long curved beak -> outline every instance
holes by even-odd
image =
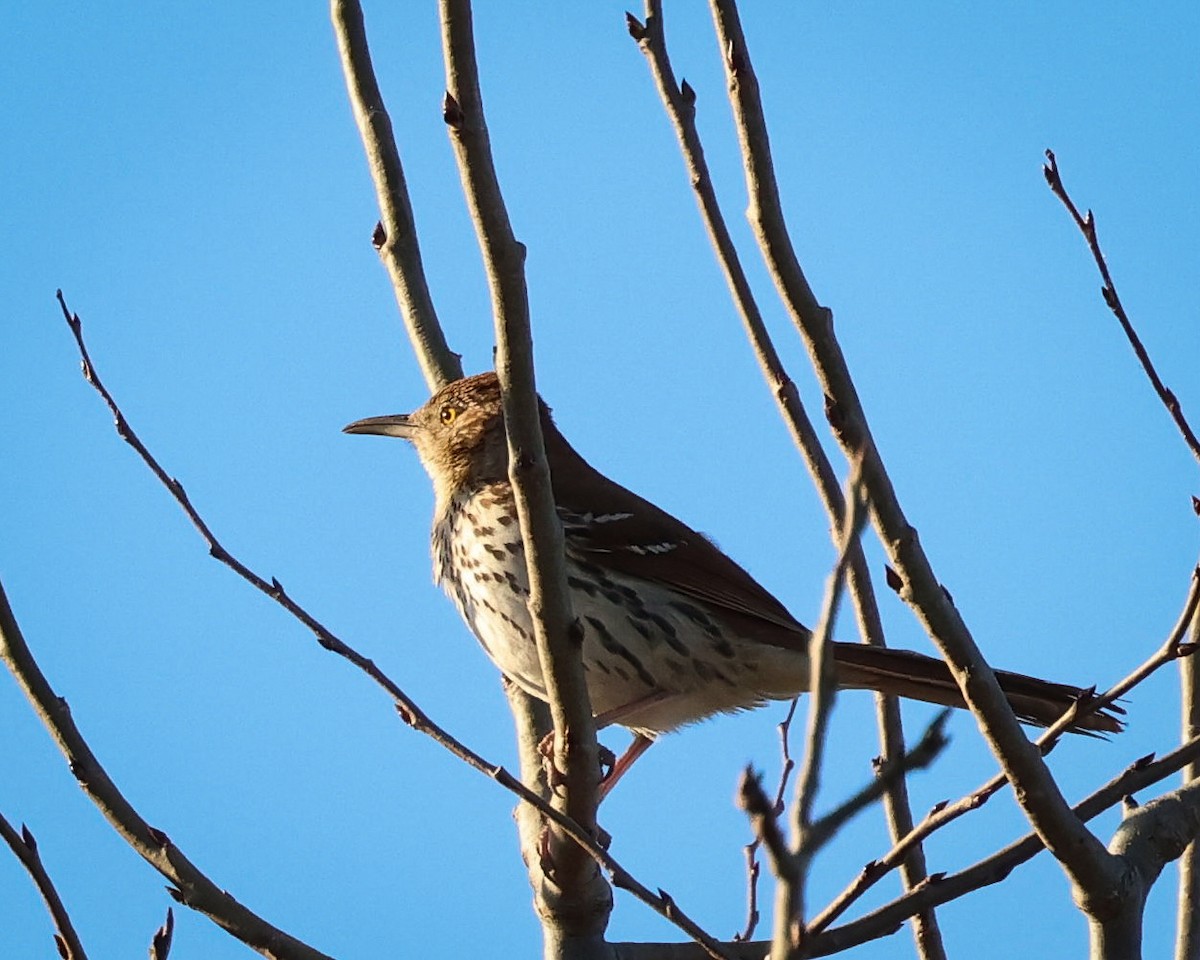
[[[417,429],[408,414],[399,414],[365,418],[353,422],[342,428],[343,432],[349,434],[368,434],[402,438],[411,441]]]

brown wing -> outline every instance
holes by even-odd
[[[553,426],[545,434],[556,500],[564,523],[568,550],[611,571],[668,587],[696,602],[741,633],[782,648],[806,652],[809,631],[771,594],[737,564],[702,535],[643,498],[603,476],[579,456]]]

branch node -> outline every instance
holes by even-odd
[[[446,90],[443,101],[443,120],[451,130],[458,132],[462,130],[465,119],[461,106],[450,92]]]

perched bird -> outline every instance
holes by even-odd
[[[663,510],[601,474],[569,445],[540,400],[542,428],[557,512],[563,526],[568,587],[573,610],[582,629],[582,660],[593,710],[599,720],[618,723],[647,738],[712,715],[755,707],[769,700],[788,699],[808,689],[808,629],[751,576],[709,540]],[[433,484],[436,498],[431,541],[435,581],[443,586],[495,665],[531,696],[547,699],[526,601],[529,593],[525,558],[508,471],[508,454],[498,378],[490,372],[449,383],[414,413],[368,418],[347,425],[344,432],[399,437],[412,442]],[[868,689],[942,705],[965,707],[961,694],[943,661],[909,651],[850,643],[832,644],[838,687]],[[997,670],[999,682],[1019,718],[1040,726],[1053,722],[1086,692],[1080,688]],[[1111,713],[1092,712],[1080,718],[1077,731],[1118,732],[1122,722]]]

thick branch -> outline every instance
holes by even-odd
[[[1092,942],[1092,956],[1106,960],[1120,960],[1141,956],[1142,927],[1146,898],[1165,865],[1178,858],[1200,833],[1200,780],[1132,809],[1119,827],[1109,847],[1114,856],[1118,857],[1124,868],[1120,892],[1098,903],[1084,904],[1089,919]]]
[[[553,763],[563,776],[562,793],[556,797],[557,807],[588,830],[594,829],[600,764],[595,729],[579,651],[580,639],[567,594],[561,525],[556,512],[540,426],[534,371],[532,339],[524,271],[524,247],[515,239],[494,167],[479,82],[470,5],[466,0],[441,0],[440,8],[447,83],[445,114],[468,203],[476,229],[491,290],[497,342],[496,367],[502,391],[512,482],[530,582],[529,608],[555,730]],[[575,845],[559,843],[551,851],[555,877],[538,886],[548,950],[552,939],[602,938],[611,907],[611,893],[588,858]],[[537,878],[536,861],[530,861],[531,875]]]
[[[372,240],[391,278],[398,305],[427,385],[431,392],[463,375],[460,356],[450,350],[439,323],[425,277],[415,223],[399,153],[388,114],[373,69],[361,7],[357,0],[331,0],[331,16],[351,105],[364,147],[382,216]]]
[[[994,676],[954,606],[936,578],[912,526],[908,523],[872,438],[849,370],[833,332],[831,312],[818,303],[800,267],[784,220],[757,83],[734,0],[711,0],[742,152],[750,201],[749,218],[774,282],[806,346],[827,398],[827,413],[846,455],[863,460],[863,476],[880,538],[902,580],[901,596],[912,606],[942,654],[995,755],[1012,783],[1023,811],[1074,882],[1081,888],[1098,890],[1111,884],[1119,871],[1113,858],[1071,811],[1037,750],[1028,742]]]
[[[1176,960],[1193,960],[1200,955],[1200,844],[1194,841],[1179,859],[1179,885],[1177,901]],[[1180,661],[1182,704],[1182,739],[1185,743],[1200,734],[1200,668],[1194,655]],[[1194,648],[1200,648],[1200,611],[1194,611],[1190,631],[1190,642]],[[1192,763],[1183,769],[1184,785],[1200,779],[1200,763]]]

